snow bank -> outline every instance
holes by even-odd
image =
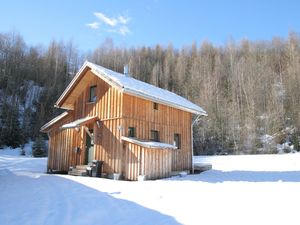
[[[270,135],[266,134],[264,135],[260,138],[263,144],[264,143],[269,144],[273,141],[274,137]]]
[[[0,154],[3,156],[20,156],[22,148],[21,150],[20,146],[19,148],[15,148],[13,149],[10,147],[4,147],[6,148],[1,148],[0,150]],[[23,150],[25,151],[25,155],[28,156],[32,156],[32,149],[33,141],[30,141],[24,145]]]

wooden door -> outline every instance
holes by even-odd
[[[87,131],[86,138],[86,164],[91,163],[94,158],[94,146],[93,135],[93,131],[91,128],[88,133]]]

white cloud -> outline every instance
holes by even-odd
[[[108,29],[107,32],[113,33],[117,33],[123,36],[125,36],[131,32],[129,28],[126,26],[122,26],[116,29]]]
[[[130,34],[130,31],[128,27],[126,26],[121,26],[119,30],[119,33],[124,36],[126,36],[129,32]]]
[[[116,17],[110,17],[100,12],[94,12],[94,15],[98,20],[99,21],[87,24],[85,25],[89,27],[90,28],[96,30],[100,28],[100,24],[101,25],[101,29],[107,32],[111,32],[119,34],[123,36],[125,36],[131,32],[128,26],[129,23],[131,19],[127,16],[120,15]]]
[[[86,24],[86,26],[90,27],[90,28],[95,30],[98,29],[99,29],[99,23],[97,22],[92,23]]]
[[[110,26],[114,27],[118,24],[118,20],[114,18],[110,18],[105,15],[104,14],[99,12],[95,12],[94,15],[101,21]]]
[[[130,18],[128,17],[120,16],[119,15],[118,20],[121,24],[128,24],[130,20]]]

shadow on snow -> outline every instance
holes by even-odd
[[[7,169],[0,177],[0,197],[1,201],[0,208],[1,213],[0,218],[3,224],[28,224],[32,225],[39,224],[70,224],[74,225],[81,224],[148,224],[179,224],[174,218],[151,209],[149,209],[133,202],[112,197],[106,193],[98,191],[73,181],[56,176],[50,175],[42,175],[36,178],[26,176],[16,175]]]

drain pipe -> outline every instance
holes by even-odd
[[[193,127],[199,120],[201,116],[202,115],[198,115],[194,121],[192,122],[191,127],[191,149],[192,165],[192,174],[194,174],[194,156],[193,158],[194,154],[194,151],[193,146],[194,148],[193,143]]]

